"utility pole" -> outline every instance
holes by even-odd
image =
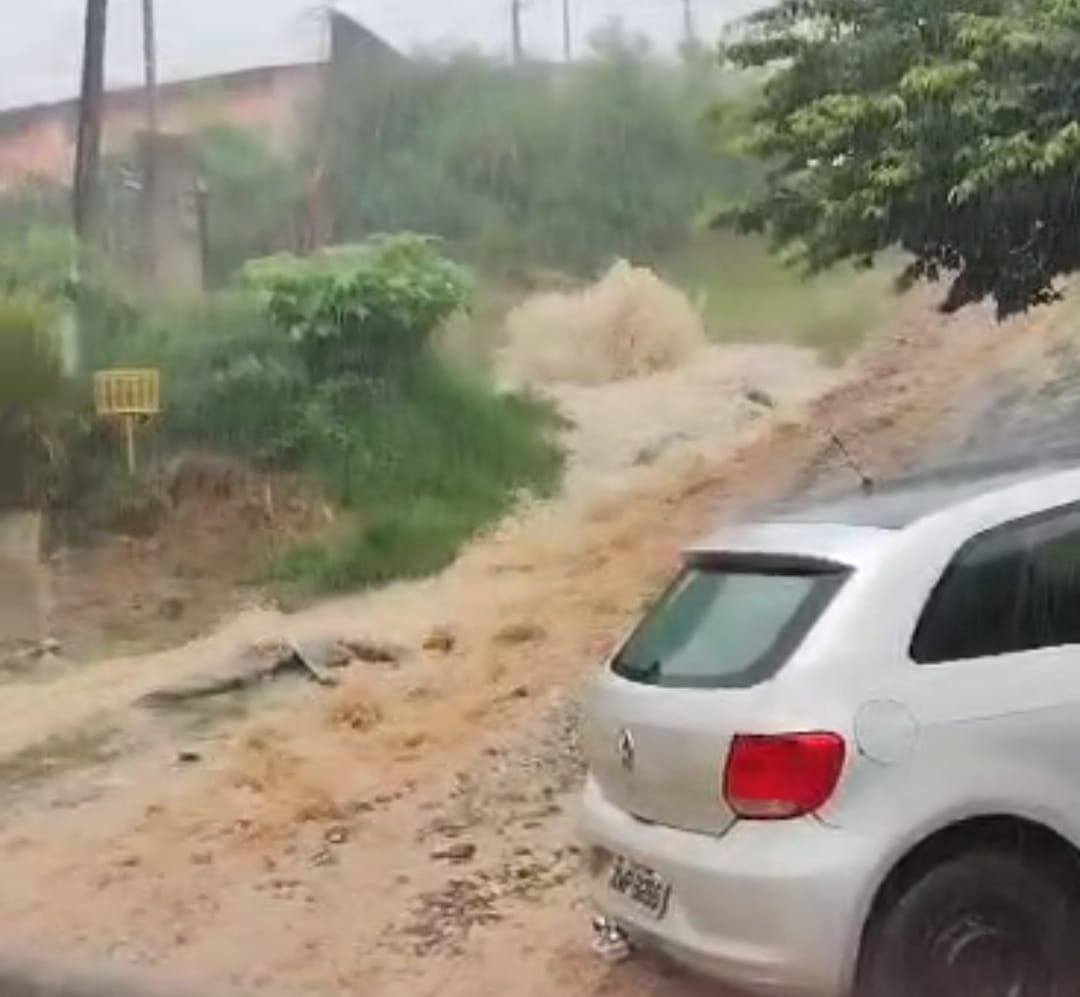
[[[572,32],[571,9],[571,0],[563,0],[563,36],[564,58],[565,62],[570,63],[573,58],[573,45]]]
[[[160,118],[155,10],[155,0],[142,0],[144,79],[145,121],[145,139],[143,153],[143,190],[142,197],[146,242],[144,259],[152,284],[156,284],[158,248],[158,152],[160,128]]]
[[[146,121],[147,132],[156,138],[159,132],[159,108],[155,0],[142,0],[144,73],[145,87]]]
[[[693,6],[693,0],[683,0],[683,16],[684,44],[689,48],[694,46],[697,41],[696,23]]]
[[[75,231],[83,244],[94,237],[100,209],[100,168],[104,102],[104,77],[108,0],[86,0],[83,68],[79,111],[73,199],[73,211]]]
[[[524,49],[522,15],[524,0],[511,0],[510,4],[511,22],[511,36],[513,64],[520,67],[524,60]]]

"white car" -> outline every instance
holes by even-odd
[[[583,800],[582,829],[603,939],[653,949],[743,990],[814,997],[1054,997],[1080,994],[1080,933],[1074,903],[1080,879],[1080,470],[1012,467],[900,483],[872,494],[723,530],[685,555],[685,569],[603,670],[587,704],[585,744],[591,770]]]

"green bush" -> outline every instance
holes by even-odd
[[[520,492],[548,493],[558,481],[562,458],[550,439],[553,417],[545,406],[524,398],[502,398],[428,358],[417,367],[409,381],[374,393],[363,383],[339,382],[321,391],[310,407],[306,450],[331,488],[331,497],[348,512],[345,530],[331,543],[299,546],[274,565],[275,576],[310,587],[337,589],[380,584],[392,579],[428,574],[451,562],[463,544],[486,524],[504,514]]]
[[[745,159],[734,152],[720,152],[705,116],[723,79],[713,66],[666,62],[626,35],[614,30],[598,39],[590,57],[555,74],[539,68],[519,69],[473,56],[360,66],[337,81],[321,126],[339,238],[365,238],[370,232],[408,230],[437,234],[489,267],[542,265],[587,275],[618,257],[649,258],[685,240],[692,223],[717,191],[736,197],[745,193],[753,175]]]
[[[279,578],[319,589],[375,585],[397,578],[428,574],[450,562],[467,539],[507,510],[520,490],[547,491],[557,481],[561,458],[549,439],[550,414],[541,406],[522,399],[506,399],[444,367],[427,349],[437,325],[465,304],[471,287],[467,272],[439,255],[429,242],[415,237],[396,237],[313,261],[271,260],[249,267],[248,278],[262,291],[271,320],[303,360],[312,389],[295,414],[296,422],[283,452],[302,460],[325,480],[331,498],[346,514],[345,528],[331,543],[302,545],[279,559],[273,569]]]
[[[32,297],[0,297],[0,468],[0,506],[38,506],[45,500],[51,481],[62,459],[63,441],[62,425],[66,414],[66,382],[55,332],[55,316],[48,306]]]
[[[42,178],[30,178],[13,186],[5,186],[0,192],[0,229],[6,244],[18,240],[34,229],[62,229],[68,225],[71,215],[71,196],[69,188],[65,184]]]
[[[281,332],[291,340],[315,382],[346,375],[378,379],[400,374],[418,361],[437,325],[467,304],[471,280],[462,268],[440,255],[426,239],[401,235],[311,261],[285,257],[254,263],[247,270],[249,281],[264,294],[268,316]]]
[[[164,410],[155,434],[164,452],[196,447],[230,453],[307,473],[322,483],[328,499],[340,510],[341,528],[332,543],[305,543],[278,557],[269,569],[271,577],[310,591],[376,585],[397,578],[429,574],[453,560],[463,543],[508,510],[521,491],[545,493],[557,483],[562,459],[550,439],[553,420],[548,408],[527,399],[497,397],[487,385],[446,368],[425,346],[433,324],[464,293],[464,274],[415,240],[391,241],[374,250],[342,253],[318,265],[268,260],[253,269],[264,298],[249,291],[214,295],[195,305],[156,311],[111,345],[110,365],[154,366],[162,370]],[[342,319],[321,305],[314,312],[390,354],[372,366],[360,352],[345,364],[304,352],[303,337],[292,336],[265,311],[273,293],[263,284],[315,274],[315,287],[359,269],[397,283],[387,295],[373,297],[371,315],[380,317],[375,331],[357,329],[370,318]],[[83,440],[85,454],[101,453],[100,439],[90,432]],[[362,302],[346,298],[348,314],[363,313]],[[427,293],[433,273],[448,283]]]
[[[103,366],[156,367],[162,372],[163,414],[156,432],[162,446],[167,449],[194,447],[223,450],[259,460],[278,458],[292,437],[299,407],[309,389],[302,367],[290,343],[267,319],[258,300],[250,293],[234,292],[212,295],[191,304],[145,313],[134,329],[112,340],[108,354],[101,358]]]

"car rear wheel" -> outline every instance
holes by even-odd
[[[1071,892],[1045,868],[1008,853],[981,852],[962,855],[938,865],[903,890],[874,920],[868,931],[860,967],[858,997],[1074,997],[1080,990],[1077,957],[1070,950],[1071,935],[1077,923]]]

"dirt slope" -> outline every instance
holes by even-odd
[[[822,429],[835,426],[872,471],[883,476],[912,462],[961,418],[989,381],[1044,354],[1054,342],[1056,319],[995,327],[979,314],[928,325],[924,306],[907,304],[890,339],[872,350],[859,369],[805,410],[772,418],[726,455],[662,458],[628,490],[584,508],[578,503],[530,511],[480,543],[439,579],[324,606],[292,619],[250,615],[204,642],[164,656],[104,664],[57,687],[23,688],[0,694],[0,754],[39,741],[43,711],[70,728],[135,697],[167,669],[191,669],[267,633],[375,635],[415,649],[398,670],[361,672],[332,693],[307,691],[228,737],[211,735],[196,744],[200,759],[178,764],[173,741],[51,789],[47,810],[39,801],[6,811],[0,836],[5,888],[0,893],[0,941],[19,950],[49,950],[136,967],[209,993],[419,995],[539,997],[694,996],[716,991],[643,963],[608,970],[589,957],[572,834],[573,799],[581,771],[575,743],[575,690],[656,585],[672,570],[679,547],[723,518],[842,473]],[[419,650],[435,626],[453,636],[440,651]]]

